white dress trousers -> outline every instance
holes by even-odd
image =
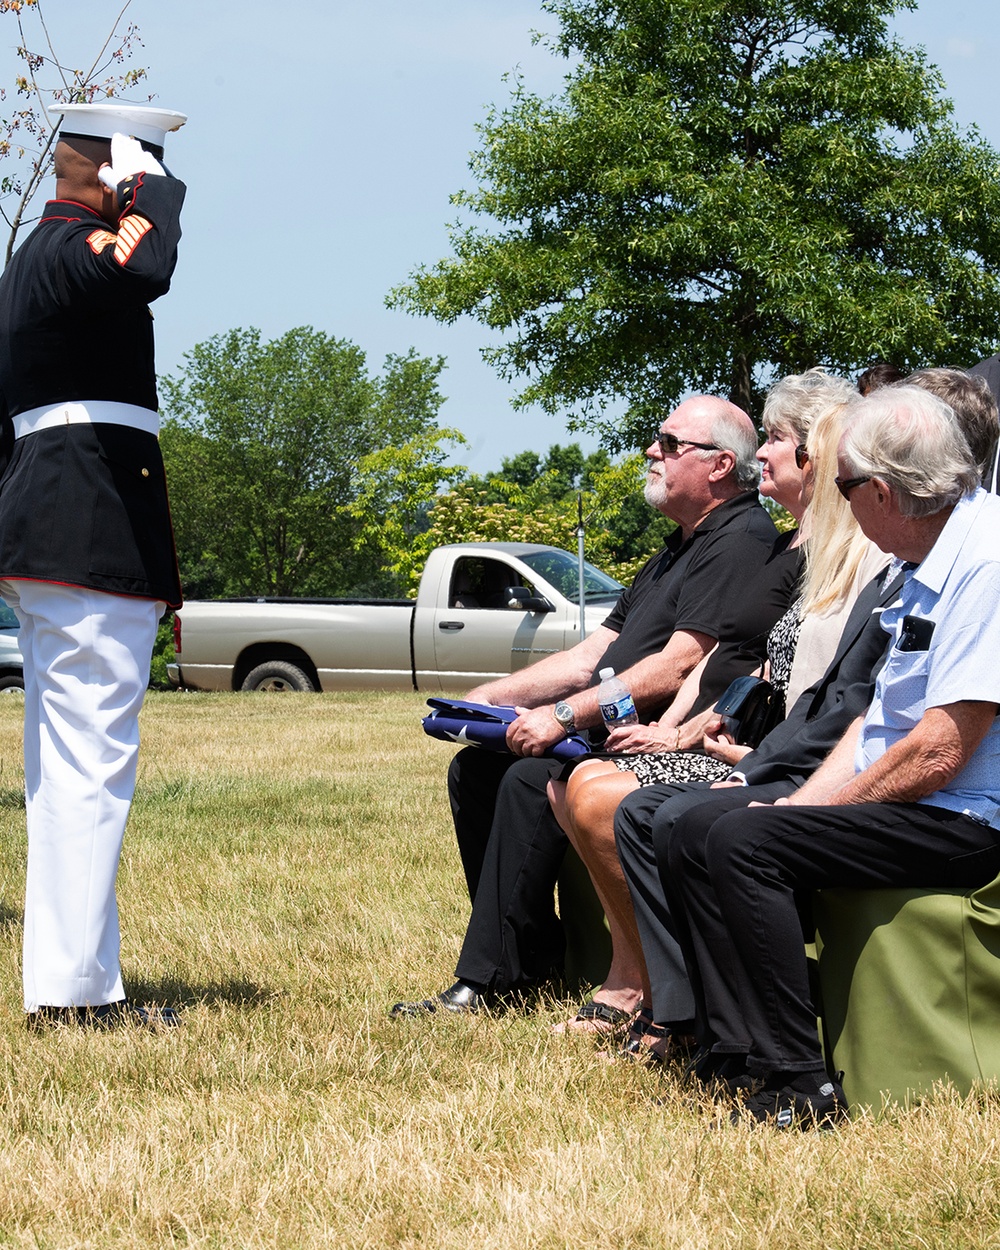
[[[0,580],[0,592],[19,617],[25,681],[24,754],[28,847],[24,919],[23,974],[25,1011],[44,1006],[94,1006],[124,999],[119,957],[120,938],[115,883],[127,816],[134,790],[139,742],[138,717],[148,680],[151,654],[164,604],[155,600],[120,596],[90,589],[22,579]]]

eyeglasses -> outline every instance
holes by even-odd
[[[681,439],[670,433],[656,432],[653,437],[653,441],[659,444],[662,454],[675,454],[680,446],[689,446],[704,450],[722,450],[716,446],[685,439]]]
[[[796,446],[794,454],[796,467],[800,470],[804,469],[806,462],[810,460],[805,443]]]
[[[870,476],[861,476],[853,478],[847,479],[842,479],[837,476],[834,480],[837,488],[844,499],[849,501],[850,493],[854,488],[872,480]]]

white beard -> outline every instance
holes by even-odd
[[[648,476],[644,485],[644,498],[648,505],[657,511],[662,512],[667,499],[667,488],[662,476],[658,474],[652,477]]]

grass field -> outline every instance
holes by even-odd
[[[0,1245],[43,1247],[571,1247],[964,1248],[999,1246],[1000,1102],[992,1093],[963,1103],[945,1090],[915,1110],[855,1121],[835,1133],[784,1136],[725,1127],[670,1076],[601,1060],[590,1042],[549,1032],[571,1004],[547,1001],[525,1014],[396,1022],[386,1016],[392,1001],[447,985],[468,911],[442,783],[450,750],[419,733],[420,698],[401,695],[252,696],[159,694],[147,700],[139,784],[119,880],[126,981],[137,998],[184,1003],[186,1026],[170,1035],[26,1033],[20,1008],[19,959],[24,853],[19,706],[0,699],[0,822],[4,888],[0,918]]]

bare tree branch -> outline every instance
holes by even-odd
[[[145,77],[145,68],[128,69],[102,77],[115,62],[124,62],[132,55],[133,45],[141,39],[134,23],[120,36],[119,29],[133,0],[125,0],[86,71],[69,70],[56,50],[55,43],[39,1],[30,6],[37,19],[46,53],[31,50],[24,20],[25,5],[18,0],[0,0],[0,13],[14,13],[21,41],[16,53],[26,66],[26,73],[17,79],[17,94],[28,98],[32,103],[0,122],[0,158],[25,163],[26,167],[3,178],[4,192],[20,197],[12,214],[0,205],[0,215],[10,228],[4,263],[10,259],[19,230],[26,220],[27,207],[50,172],[57,127],[48,119],[52,103],[85,102],[97,95],[114,96]],[[57,77],[57,85],[47,86],[39,77],[43,68]],[[122,43],[109,53],[113,41],[120,38]],[[29,135],[36,146],[33,152],[31,142],[25,142]]]

